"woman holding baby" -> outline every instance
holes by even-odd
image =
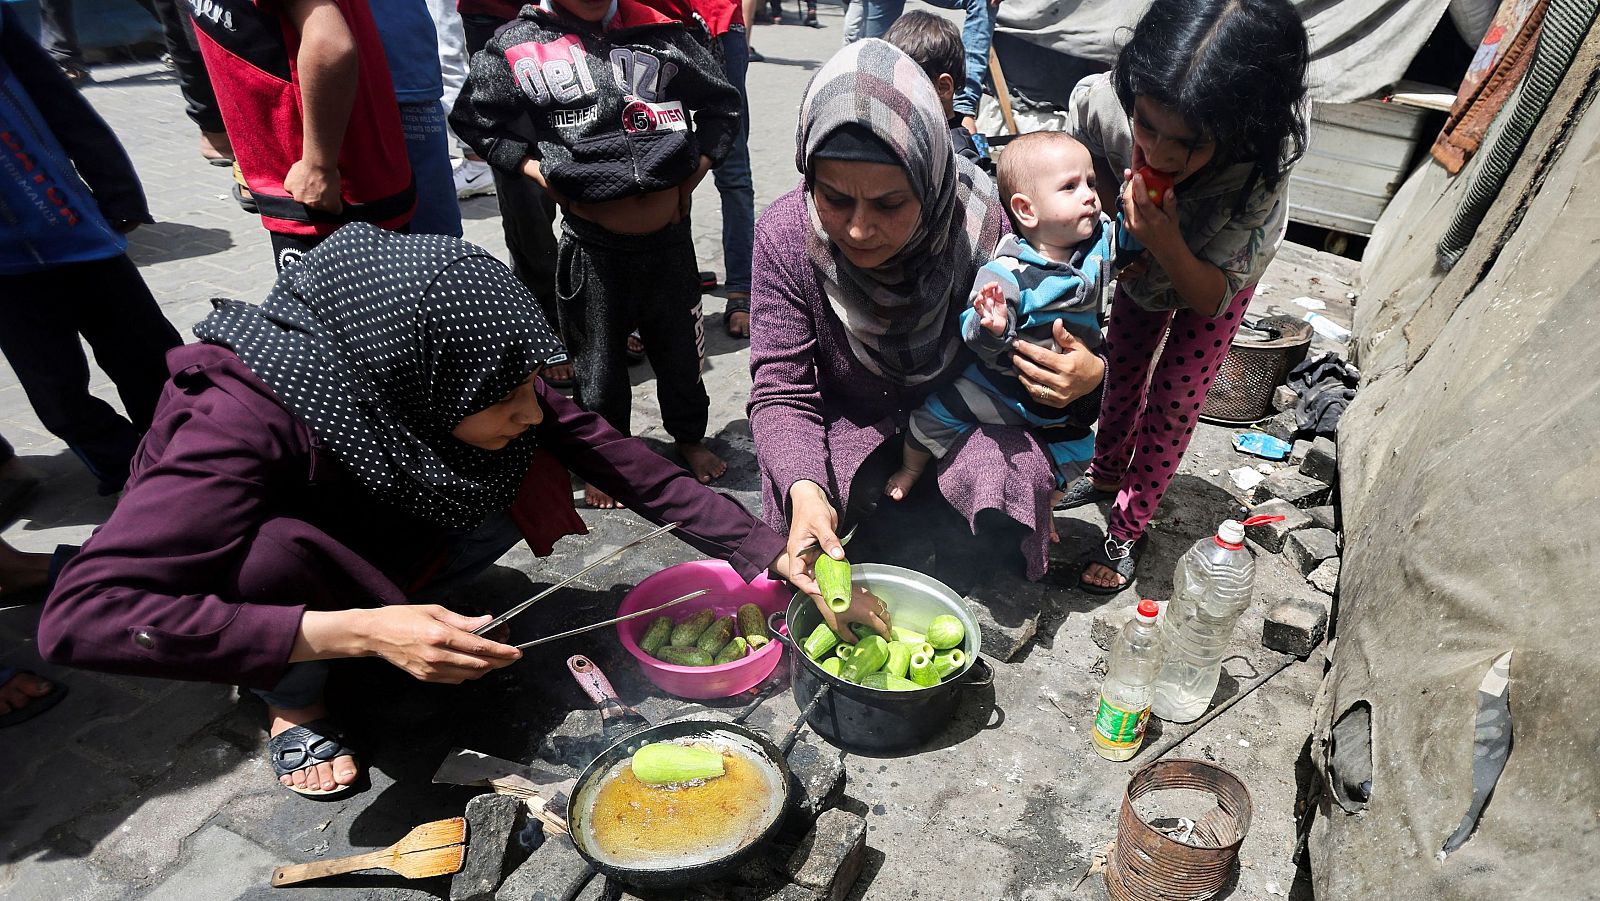
[[[872,40],[850,44],[818,71],[801,106],[796,159],[804,182],[769,206],[757,226],[752,304],[752,392],[749,415],[763,477],[764,517],[787,536],[791,554],[816,545],[838,559],[845,555],[838,536],[859,525],[849,556],[926,568],[953,586],[1009,568],[1037,580],[1044,572],[1049,538],[1050,494],[1057,482],[1049,459],[1026,428],[979,425],[922,477],[901,502],[885,499],[884,484],[902,463],[903,436],[911,415],[931,394],[958,377],[973,359],[961,338],[959,321],[975,277],[1009,227],[994,183],[952,150],[937,94],[915,62],[888,43]],[[1019,342],[1011,364],[1033,401],[1062,408],[1100,385],[1104,361],[1060,328],[1054,350]]]

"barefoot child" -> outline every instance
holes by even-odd
[[[1287,176],[1305,148],[1306,128],[1301,115],[1308,58],[1306,30],[1289,0],[1153,0],[1109,74],[1088,77],[1074,89],[1068,116],[1070,130],[1123,181],[1121,202],[1127,232],[1145,248],[1143,257],[1121,273],[1107,331],[1108,367],[1098,436],[1089,473],[1068,487],[1062,508],[1114,497],[1106,539],[1080,577],[1080,588],[1096,594],[1115,594],[1131,582],[1146,529],[1181,462],[1208,392],[1257,284],[1283,238],[1287,221]]]
[[[739,127],[740,98],[711,55],[678,23],[633,0],[546,0],[524,9],[474,56],[470,75],[450,119],[458,134],[499,170],[523,173],[548,191],[564,211],[557,281],[561,326],[574,360],[577,399],[626,435],[629,430],[631,390],[626,353],[627,335],[638,329],[655,373],[665,427],[696,477],[704,484],[723,474],[726,465],[703,444],[710,402],[701,377],[697,310],[701,291],[688,217],[689,198],[703,176],[730,151]],[[616,507],[612,498],[590,485],[585,498],[592,507]]]
[[[1100,319],[1115,244],[1112,225],[1101,211],[1090,154],[1082,144],[1063,132],[1036,132],[1018,137],[1000,156],[998,179],[1000,192],[1020,235],[1003,236],[992,260],[979,270],[971,295],[971,306],[961,316],[963,338],[979,359],[911,415],[901,468],[889,480],[885,492],[897,501],[904,498],[932,456],[942,457],[978,423],[1025,426],[1033,430],[1057,469],[1057,501],[1061,487],[1084,472],[1093,448],[1092,426],[1100,406],[1098,389],[1061,409],[1040,404],[1022,387],[1010,362],[1013,344],[1019,340],[1054,349],[1053,324],[1060,319],[1073,339],[1095,352],[1101,344]]]

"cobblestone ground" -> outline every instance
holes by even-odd
[[[564,656],[582,649],[604,664],[624,697],[657,715],[672,705],[652,692],[609,636],[566,644],[474,685],[450,688],[417,685],[381,663],[351,663],[335,679],[329,699],[354,734],[371,772],[371,788],[347,801],[321,805],[293,797],[276,785],[262,756],[261,707],[232,688],[68,671],[40,663],[33,643],[37,604],[0,609],[0,660],[36,669],[70,687],[72,695],[48,715],[0,733],[0,896],[16,899],[437,897],[447,891],[441,879],[412,885],[387,876],[349,876],[324,888],[267,890],[272,866],[385,846],[420,821],[459,814],[470,791],[429,784],[433,768],[452,745],[525,760],[548,730],[573,726],[568,711],[589,706],[563,672]],[[992,695],[966,708],[956,727],[921,756],[896,760],[851,758],[851,793],[871,806],[873,856],[855,897],[946,897],[1065,898],[1093,852],[1108,842],[1125,767],[1101,762],[1086,750],[1099,653],[1088,641],[1087,615],[1098,606],[1074,592],[1058,591],[1035,649],[1001,672]],[[265,232],[229,198],[229,172],[203,163],[171,74],[157,63],[97,67],[85,94],[118,132],[142,176],[157,223],[135,231],[129,249],[168,316],[186,335],[216,296],[261,299],[275,277]],[[1242,898],[1287,893],[1293,880],[1289,799],[1316,673],[1302,664],[1216,722],[1207,740],[1179,750],[1226,761],[1249,779],[1259,804],[1240,882]],[[794,115],[806,80],[839,42],[840,9],[823,6],[824,30],[761,25],[753,41],[767,59],[751,67],[752,149],[759,207],[792,187]],[[9,369],[0,364],[0,430],[45,480],[39,496],[3,538],[28,551],[83,541],[112,509],[64,446],[42,430]],[[754,509],[757,485],[744,403],[748,393],[747,349],[721,331],[721,299],[706,298],[713,444],[732,464],[720,486]],[[595,536],[539,561],[519,547],[473,587],[471,601],[512,600],[575,570],[644,529],[636,516],[586,513]],[[693,556],[679,544],[644,549],[577,584],[552,611],[525,616],[517,628],[529,636],[610,613],[628,586],[668,563]],[[1226,495],[1203,479],[1180,477],[1152,548],[1143,593],[1158,592],[1176,554],[1228,510]],[[695,234],[702,267],[720,270],[718,201],[709,179],[697,198]],[[496,201],[478,197],[463,203],[467,238],[503,254]],[[659,436],[659,421],[647,369],[636,378],[635,430],[648,440]],[[1222,430],[1212,430],[1185,471],[1229,453]],[[1070,554],[1095,520],[1063,522]],[[1254,637],[1239,638],[1246,668],[1261,653]],[[919,874],[937,858],[943,891]],[[110,384],[96,373],[95,392],[116,404]],[[1077,896],[1099,895],[1097,878]]]

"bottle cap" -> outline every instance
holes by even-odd
[[[1141,621],[1147,623],[1153,623],[1156,619],[1159,613],[1159,606],[1154,600],[1146,598],[1140,601],[1136,609],[1136,617]]]
[[[1216,543],[1230,549],[1238,549],[1242,547],[1245,535],[1243,523],[1230,519],[1224,521],[1219,527],[1216,537]]]

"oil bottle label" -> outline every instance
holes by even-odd
[[[1102,743],[1110,746],[1127,747],[1135,746],[1142,741],[1149,713],[1148,707],[1136,711],[1120,708],[1101,696],[1094,724],[1094,730]]]

